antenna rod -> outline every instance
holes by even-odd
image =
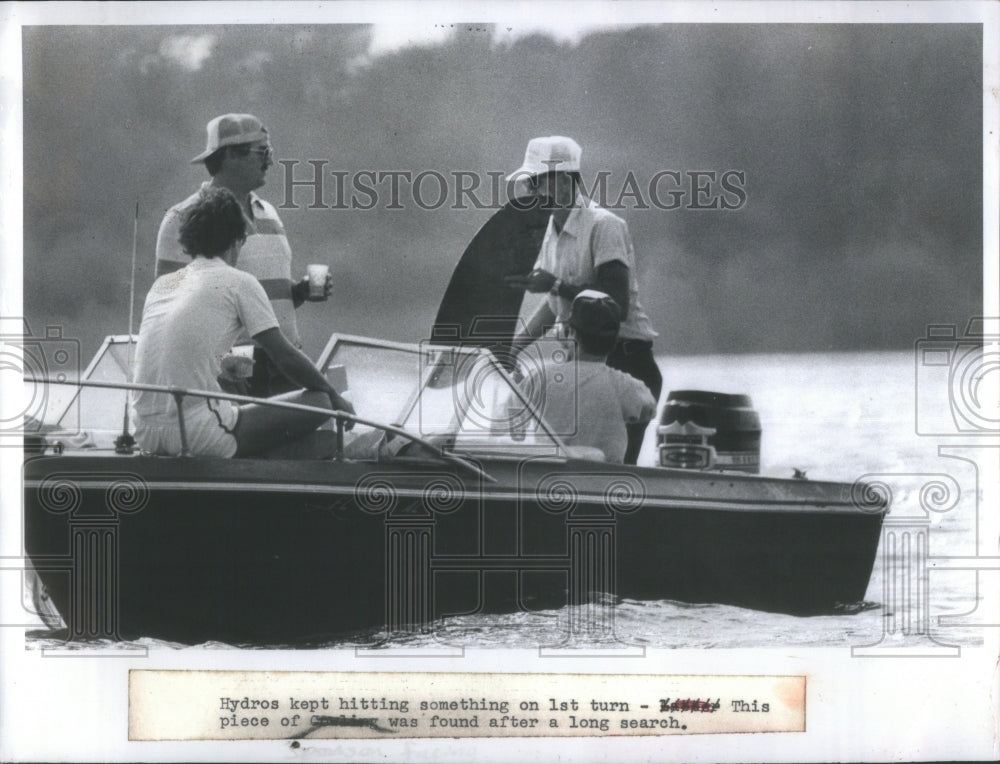
[[[137,236],[139,213],[139,203],[138,198],[135,203],[133,230],[132,255],[130,285],[127,354],[128,381],[132,382],[133,371],[132,366],[132,345],[135,287],[135,272],[137,256]],[[123,426],[122,434],[116,440],[116,452],[130,455],[135,442],[129,432],[129,393],[126,392],[124,405]]]
[[[135,208],[133,230],[132,255],[130,287],[129,320],[129,350],[131,350],[131,339],[133,331],[134,300],[135,294],[135,273],[137,254],[137,233],[139,214],[139,203],[137,198],[135,204]],[[131,373],[131,358],[129,364],[129,369]]]

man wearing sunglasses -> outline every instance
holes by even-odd
[[[295,311],[308,298],[309,288],[307,276],[296,282],[291,279],[291,251],[283,225],[274,207],[254,192],[265,184],[267,171],[273,163],[273,152],[266,127],[252,114],[231,114],[219,115],[208,123],[206,149],[190,161],[194,164],[204,164],[211,178],[201,186],[225,187],[239,200],[246,220],[248,234],[237,261],[238,268],[256,277],[265,290],[283,333],[295,347],[301,347]],[[200,190],[168,210],[160,226],[156,249],[156,278],[184,267],[192,261],[179,242],[180,227],[185,214],[199,199]],[[283,375],[258,346],[254,350],[254,372],[246,387],[232,390],[266,398],[298,387]],[[237,344],[250,344],[250,337],[241,337]],[[326,295],[331,292],[331,278],[327,276]]]
[[[574,298],[585,289],[594,289],[611,296],[621,311],[621,325],[617,340],[606,360],[608,367],[620,370],[642,381],[657,401],[662,387],[662,377],[653,357],[652,342],[657,335],[640,303],[634,250],[628,227],[623,219],[595,204],[580,192],[580,163],[582,149],[574,139],[562,136],[548,136],[530,140],[521,167],[507,178],[526,189],[528,197],[553,212],[534,268],[529,274],[506,277],[510,287],[536,293],[549,293],[528,322],[524,333],[515,338],[514,349],[524,348],[555,324],[567,325],[570,317]],[[624,464],[635,464],[649,420],[627,424],[628,441],[624,459]]]

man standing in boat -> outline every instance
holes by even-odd
[[[556,323],[565,324],[570,316],[574,298],[584,289],[596,289],[611,296],[621,309],[621,325],[617,340],[607,359],[607,366],[623,371],[642,381],[657,401],[662,387],[662,376],[653,357],[652,342],[657,335],[639,300],[635,255],[628,227],[624,220],[585,197],[580,190],[580,163],[582,149],[574,139],[562,136],[533,138],[528,144],[522,166],[508,176],[508,180],[527,185],[528,195],[552,213],[534,269],[526,275],[507,277],[510,287],[536,293],[548,293],[526,325],[524,333],[515,338],[514,349],[524,348]],[[627,424],[628,441],[623,463],[635,465],[649,420]]]
[[[207,126],[206,149],[192,159],[192,163],[203,164],[211,177],[202,187],[219,187],[229,189],[239,201],[247,222],[247,239],[240,253],[237,267],[255,277],[264,288],[285,337],[297,348],[301,347],[295,311],[308,298],[309,286],[307,277],[295,283],[291,278],[291,252],[284,228],[275,208],[254,192],[266,183],[266,174],[273,161],[273,152],[267,129],[257,117],[249,114],[225,114],[212,119]],[[179,230],[184,215],[199,199],[199,191],[168,210],[160,226],[156,249],[156,277],[162,276],[186,266],[192,259],[179,243]],[[258,397],[266,397],[294,389],[295,383],[281,375],[259,345],[255,345],[253,375],[250,380],[248,393]],[[327,296],[331,289],[331,281],[328,275],[325,290]],[[237,344],[250,344],[246,336],[237,339]]]
[[[265,290],[255,278],[233,267],[247,234],[247,220],[239,202],[229,190],[209,185],[201,191],[180,219],[179,242],[192,259],[187,266],[156,279],[146,298],[136,351],[135,381],[140,384],[222,392],[218,382],[222,359],[242,332],[247,334],[267,353],[277,369],[304,389],[281,397],[283,401],[354,413],[352,407],[332,387],[311,361],[283,335]],[[169,393],[139,390],[133,393],[137,440],[144,451],[165,455],[180,455],[185,449],[192,455],[228,457],[258,455],[309,434],[327,419],[324,415],[252,404],[239,407],[227,400],[186,395],[179,402]],[[179,420],[178,405],[183,413],[183,431]]]

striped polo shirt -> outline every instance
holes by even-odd
[[[282,222],[272,205],[251,192],[250,199],[252,217],[247,218],[247,238],[240,251],[235,267],[254,276],[264,288],[285,337],[296,347],[301,347],[291,289],[291,251]],[[185,212],[198,200],[200,190],[168,210],[160,226],[156,249],[156,277],[184,268],[193,258],[184,252],[179,242],[180,226]],[[251,338],[244,335],[235,344],[248,344]],[[205,182],[201,188],[207,187],[210,182]]]

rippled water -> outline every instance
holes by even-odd
[[[687,357],[658,359],[665,378],[664,389],[705,389],[750,395],[762,421],[762,473],[790,478],[794,469],[805,470],[810,478],[851,482],[865,475],[875,475],[893,491],[893,515],[911,516],[926,531],[930,556],[976,554],[976,473],[969,463],[938,455],[942,438],[917,436],[914,419],[914,361],[912,352],[867,353]],[[601,632],[569,640],[572,610],[454,617],[438,622],[429,633],[403,635],[365,634],[312,647],[415,647],[447,650],[452,647],[558,648],[590,644],[602,649],[804,646],[863,646],[879,642],[900,617],[911,617],[908,636],[926,634],[941,644],[980,645],[983,631],[960,616],[982,604],[974,571],[933,569],[929,574],[929,600],[926,604],[889,601],[883,589],[888,564],[896,562],[881,544],[865,602],[842,614],[803,618],[720,605],[695,605],[670,601],[619,601],[615,605]],[[29,647],[65,647],[61,633],[39,630],[29,633]],[[654,464],[654,437],[650,433],[639,463]],[[151,638],[120,647],[181,647]],[[108,642],[81,646],[115,648]],[[215,642],[203,648],[227,648]]]

